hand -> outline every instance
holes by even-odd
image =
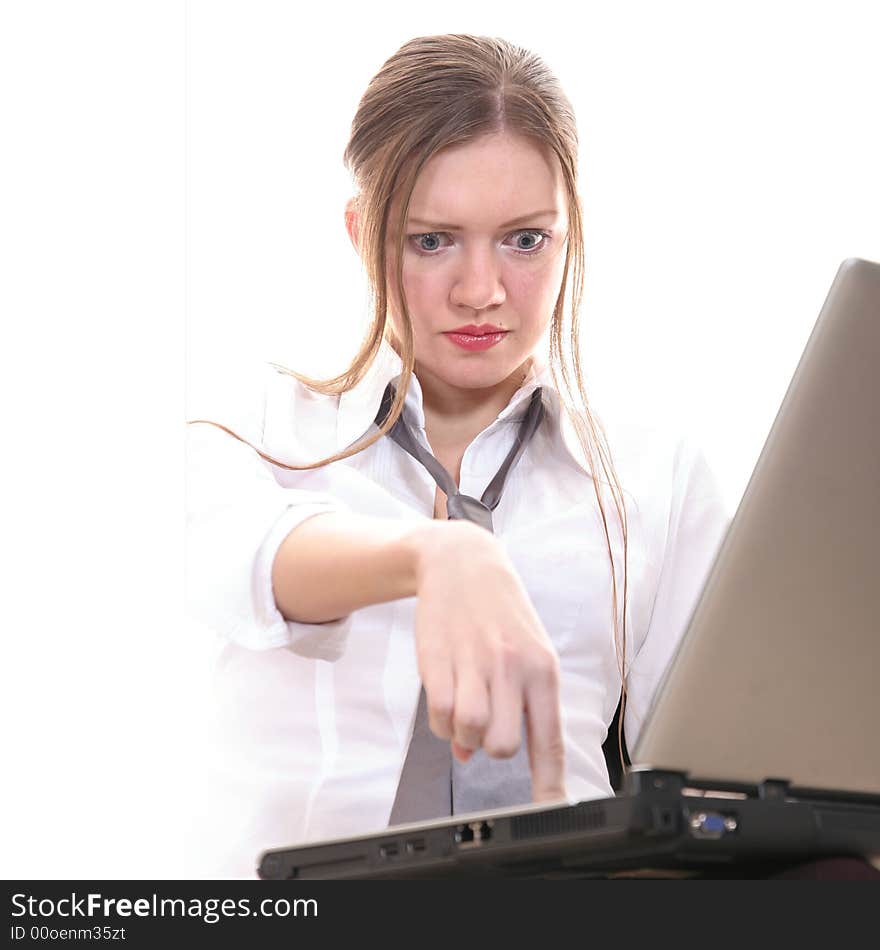
[[[453,754],[463,763],[481,746],[490,757],[508,758],[517,753],[522,737],[522,718],[525,713],[533,796],[535,802],[566,799],[564,780],[564,750],[559,693],[559,660],[551,641],[513,565],[497,538],[476,524],[460,520],[431,522],[418,540],[415,629],[418,668],[426,694],[430,728],[438,737],[450,740]]]

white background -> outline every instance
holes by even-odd
[[[187,395],[218,382],[230,360],[257,355],[319,376],[347,366],[368,319],[361,269],[343,227],[343,207],[352,189],[341,159],[354,109],[370,77],[407,38],[430,33],[467,32],[503,36],[540,54],[561,79],[579,118],[587,261],[583,327],[588,386],[600,408],[662,415],[700,439],[732,507],[737,503],[837,269],[846,256],[880,260],[877,5],[871,2],[625,3],[456,3],[308,8],[289,2],[36,2],[0,6],[0,123],[4,171],[0,179],[0,290],[5,344],[0,352],[4,414],[3,509],[3,877],[175,877],[187,863],[177,833],[187,822],[190,750],[197,746],[203,670],[183,613],[183,442]]]

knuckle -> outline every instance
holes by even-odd
[[[440,721],[446,721],[451,717],[453,709],[451,702],[444,697],[440,697],[432,698],[428,695],[427,702],[427,707],[430,716]]]
[[[510,641],[503,641],[496,647],[494,655],[494,669],[496,674],[507,681],[513,680],[522,669],[523,663],[521,652]]]
[[[430,675],[432,670],[436,670],[437,666],[446,662],[448,658],[448,654],[444,644],[432,641],[418,643],[417,660],[418,670],[423,680]]]
[[[520,746],[519,741],[505,740],[488,740],[483,743],[483,748],[487,755],[496,758],[511,758],[516,754]]]
[[[557,733],[547,742],[544,748],[544,753],[546,757],[562,762],[565,756],[565,750],[564,741],[561,735]]]
[[[487,719],[485,715],[472,711],[465,711],[456,714],[455,721],[456,728],[469,732],[478,732],[484,730],[487,723]]]
[[[541,686],[555,687],[559,682],[560,674],[558,657],[552,650],[546,649],[537,653],[531,665],[532,679]]]

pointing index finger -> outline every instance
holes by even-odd
[[[560,706],[557,692],[544,684],[527,683],[525,691],[525,710],[528,748],[532,781],[532,797],[534,802],[555,801],[568,798],[565,787],[565,759]]]

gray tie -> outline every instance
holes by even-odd
[[[478,748],[466,763],[461,763],[451,755],[450,743],[435,736],[429,728],[425,691],[421,688],[414,729],[389,820],[390,825],[525,803],[531,801],[531,781],[524,722],[521,744],[516,754],[508,759],[493,759]],[[516,434],[513,446],[480,500],[461,493],[446,469],[417,439],[402,414],[387,435],[425,466],[447,497],[448,519],[468,519],[493,532],[491,512],[498,504],[507,475],[536,431],[543,417],[542,391],[539,386],[533,393],[525,416]],[[388,415],[395,395],[394,384],[388,383],[375,422],[379,426]]]

